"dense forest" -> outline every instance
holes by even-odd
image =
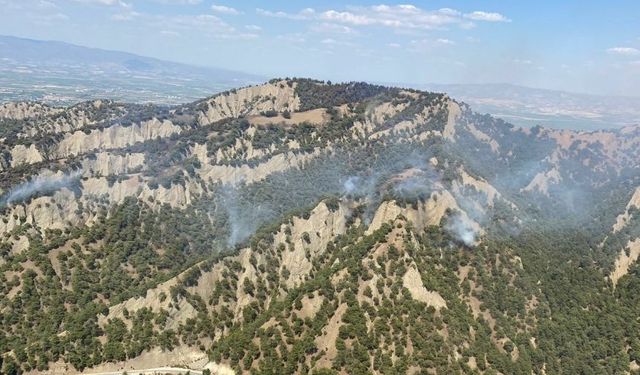
[[[158,349],[177,364],[176,349],[187,348],[238,373],[265,374],[431,374],[616,374],[640,371],[639,284],[639,220],[637,130],[586,133],[560,134],[540,128],[520,129],[438,94],[358,83],[333,83],[302,79],[286,79],[226,92],[191,104],[172,107],[89,102],[23,119],[0,116],[0,175],[0,373],[49,372],[61,362],[70,373],[131,360]]]

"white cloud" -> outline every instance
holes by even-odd
[[[132,12],[125,12],[112,16],[113,20],[126,21],[135,18],[137,23],[144,25],[150,29],[155,29],[163,27],[157,31],[167,35],[187,35],[191,32],[205,37],[217,39],[238,39],[243,40],[254,39],[259,37],[255,30],[247,28],[246,30],[238,29],[224,21],[215,15],[209,14],[185,15],[163,15]]]
[[[164,35],[175,37],[176,36],[180,36],[180,33],[176,32],[177,31],[167,30],[162,30],[160,33]]]
[[[391,48],[401,48],[401,45],[398,43],[388,43],[387,46]]]
[[[199,4],[203,1],[201,0],[151,0],[158,3],[166,4],[187,5],[195,5]]]
[[[516,64],[525,65],[533,65],[533,61],[528,59],[513,59],[512,62]]]
[[[28,13],[27,16],[35,22],[39,24],[48,25],[54,24],[58,22],[67,20],[70,18],[66,14],[59,12],[47,14],[40,14]]]
[[[477,21],[496,22],[511,22],[511,20],[507,18],[503,15],[499,13],[491,12],[477,11],[473,11],[475,12],[465,14],[464,16],[465,18]]]
[[[314,9],[310,8],[306,8],[301,11],[297,13],[288,13],[280,11],[275,12],[259,8],[256,8],[256,13],[263,16],[270,17],[279,18],[283,18],[295,20],[308,20],[314,18],[316,14]]]
[[[232,7],[225,6],[223,5],[219,5],[213,4],[211,7],[212,11],[216,13],[230,15],[236,15],[240,14],[240,11]]]
[[[444,38],[440,38],[436,40],[436,43],[443,45],[454,45],[457,44],[453,41],[449,39]]]
[[[322,40],[321,39],[321,43],[326,45],[335,46],[353,46],[353,44],[349,42],[345,41],[338,40],[331,38],[326,38]]]
[[[330,11],[323,12],[320,16],[321,19],[332,21],[345,23],[355,25],[370,25],[376,22],[376,20],[365,15],[359,15],[349,12],[340,12],[333,10],[328,10]]]
[[[261,16],[284,18],[295,20],[319,20],[331,23],[353,26],[373,26],[391,28],[399,30],[418,29],[426,30],[433,29],[442,29],[452,25],[457,25],[462,28],[470,28],[476,26],[468,20],[496,22],[510,22],[510,20],[501,14],[478,11],[467,14],[463,14],[455,9],[445,8],[434,10],[427,10],[411,5],[383,5],[348,7],[343,10],[330,9],[323,11],[318,11],[308,8],[296,13],[290,13],[279,11],[271,11],[258,8],[256,12]]]
[[[117,6],[115,5],[126,7],[130,7],[130,5],[126,3],[121,0],[72,0],[79,3],[92,4],[102,5],[109,6]]]
[[[438,49],[444,48],[452,46],[456,44],[456,42],[452,40],[444,38],[439,38],[435,39],[429,38],[423,38],[419,39],[414,39],[409,41],[407,48],[407,50],[411,52],[418,53],[432,52]]]
[[[43,9],[57,8],[56,4],[50,1],[45,0],[41,0],[37,2],[37,7]]]
[[[614,47],[612,48],[607,49],[608,53],[612,54],[628,56],[633,56],[640,55],[640,50],[636,48],[630,47]]]
[[[251,24],[249,25],[244,25],[245,29],[252,31],[261,31],[262,29],[263,28],[257,25]]]
[[[137,12],[130,10],[128,10],[123,12],[114,14],[111,17],[112,20],[119,21],[130,21],[140,16],[141,14]]]
[[[348,26],[335,24],[331,23],[321,23],[312,25],[310,29],[315,32],[321,33],[334,34],[354,34],[356,33],[354,29]]]
[[[299,33],[294,33],[296,34],[291,34],[279,35],[277,38],[285,42],[290,43],[305,43],[306,39],[304,35]]]

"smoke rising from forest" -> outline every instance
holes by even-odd
[[[68,186],[69,186],[79,179],[83,172],[82,170],[76,170],[68,173],[59,172],[53,175],[39,175],[30,180],[11,189],[8,194],[4,197],[0,203],[3,206],[24,202],[33,197],[40,194],[47,194]]]

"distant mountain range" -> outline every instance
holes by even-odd
[[[156,59],[123,52],[84,47],[56,41],[41,41],[0,35],[0,102],[30,100],[37,100],[55,104],[74,104],[81,101],[106,98],[134,102],[150,102],[158,104],[175,104],[193,100],[230,88],[263,82],[265,78],[255,75],[222,69],[207,67],[199,67]]]
[[[617,128],[640,123],[640,97],[622,97],[600,96],[526,87],[509,84],[427,84],[412,86],[416,88],[447,93],[451,96],[468,104],[478,112],[488,113],[520,126],[531,126],[540,125],[545,127],[590,130],[609,128]]]
[[[41,41],[0,35],[0,102],[35,100],[55,105],[69,105],[92,99],[112,99],[125,102],[148,103],[170,105],[188,102],[228,89],[265,82],[266,78],[256,75],[216,68],[194,66],[161,60],[128,53],[84,47],[56,41]],[[505,84],[404,84],[417,89],[444,92],[457,99],[468,103],[475,111],[492,114],[520,126],[542,125],[546,127],[591,130],[607,128],[616,128],[640,123],[640,98],[596,96],[541,89]]]

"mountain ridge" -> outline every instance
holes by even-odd
[[[170,107],[94,101],[59,110],[34,104],[0,106],[2,186],[1,254],[0,347],[5,369],[56,373],[109,371],[159,355],[166,366],[197,358],[239,373],[556,373],[593,368],[614,372],[633,369],[640,354],[635,319],[636,251],[624,251],[639,235],[635,200],[639,179],[638,129],[585,132],[518,127],[477,112],[443,94],[357,83],[332,84],[308,79],[274,79],[264,84],[231,90],[191,103]],[[581,333],[598,331],[591,342]]]

